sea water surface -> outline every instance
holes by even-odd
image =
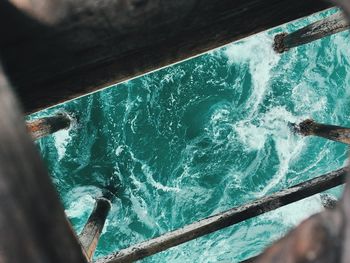
[[[32,118],[48,115],[58,111],[71,112],[80,120],[72,129],[59,132],[36,142],[62,200],[67,214],[76,232],[80,231],[93,208],[94,198],[100,195],[103,188],[112,183],[116,188],[116,196],[95,256],[97,258],[225,210],[344,166],[346,158],[346,146],[319,138],[304,138],[290,132],[287,122],[298,122],[310,117],[320,122],[350,127],[350,88],[350,72],[349,33],[344,32],[289,51],[281,56],[272,50],[273,35],[283,31],[293,31],[333,12],[329,11],[248,38],[189,60],[50,109],[28,116]],[[141,262],[237,262],[257,254],[305,218],[322,209],[319,194],[307,199],[176,247],[146,259]],[[339,195],[341,188],[330,191],[334,195]]]

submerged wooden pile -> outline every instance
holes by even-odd
[[[0,262],[20,262],[81,263],[91,261],[111,205],[111,195],[97,198],[95,207],[79,238],[73,232],[48,174],[32,141],[62,129],[70,128],[72,119],[64,115],[51,116],[25,124],[18,104],[11,90],[15,89],[24,107],[24,112],[31,112],[78,96],[198,54],[238,39],[327,8],[328,4],[317,1],[255,0],[238,1],[222,0],[219,4],[211,0],[148,1],[144,0],[106,1],[102,4],[94,0],[12,0],[0,2],[0,57],[4,68],[0,68],[0,224],[2,237],[0,241]],[[135,261],[267,212],[326,190],[344,183],[348,169],[342,168],[236,208],[228,210],[97,260],[96,263],[110,263]],[[244,262],[284,262],[291,263],[314,262],[350,262],[350,252],[347,248],[350,241],[350,186],[348,182],[342,199],[335,209],[325,211],[308,219],[261,255]],[[275,50],[280,52],[348,28],[348,24],[341,15],[335,15],[289,35],[285,34],[276,37]],[[308,120],[294,126],[295,131],[303,135],[315,135],[349,144],[349,129],[336,126],[321,124]],[[348,15],[350,14],[350,1],[344,1],[340,3]]]

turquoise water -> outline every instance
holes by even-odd
[[[341,167],[345,164],[346,149],[344,145],[318,138],[305,138],[292,134],[287,127],[288,122],[298,122],[310,117],[319,122],[350,126],[349,112],[350,56],[348,47],[349,33],[341,33],[290,51],[282,55],[275,54],[271,47],[274,34],[283,31],[292,31],[324,16],[320,14],[256,35],[184,62],[33,115],[29,118],[46,115],[58,111],[73,112],[79,119],[79,124],[68,131],[63,131],[38,141],[38,146],[51,174],[62,200],[68,216],[77,232],[81,230],[94,205],[94,197],[99,196],[102,188],[111,183],[117,187],[117,198],[114,202],[96,253],[96,258],[174,229],[200,219]],[[306,217],[322,209],[319,194],[305,200],[195,240],[146,259],[141,262],[238,262],[256,254]],[[339,195],[340,189],[330,191],[335,195]]]

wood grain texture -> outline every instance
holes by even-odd
[[[68,114],[64,113],[58,113],[57,115],[51,116],[41,118],[26,122],[26,127],[31,136],[34,140],[47,136],[56,132],[64,129],[68,129],[71,125],[72,121],[71,117]]]
[[[246,220],[276,209],[283,206],[311,196],[341,184],[345,182],[346,173],[346,169],[340,169],[291,187],[249,203],[212,216],[201,220],[160,236],[111,254],[96,261],[96,263],[114,263],[131,262],[142,259],[170,248],[197,238],[211,233]]]
[[[0,242],[0,263],[20,263],[24,262],[39,263],[84,263],[85,259],[83,255],[79,244],[65,216],[64,211],[48,174],[44,167],[38,152],[26,130],[24,120],[0,66],[0,231],[1,235]]]
[[[311,119],[307,119],[296,125],[292,123],[294,132],[304,136],[316,136],[320,137],[334,141],[350,145],[350,128],[326,124],[318,123]]]
[[[350,26],[346,18],[340,10],[339,12],[319,21],[318,21],[289,34],[285,33],[279,34],[275,36],[274,50],[279,53],[282,53],[292,48],[312,42],[317,40],[349,29]]]
[[[101,234],[108,214],[111,208],[111,203],[107,198],[101,197],[96,199],[95,206],[91,214],[88,219],[88,220],[79,236],[79,240],[88,261],[91,261],[94,254]]]
[[[322,1],[316,0],[293,1],[287,0],[222,0],[218,1],[206,0],[179,0],[175,1],[161,0],[34,0],[31,8],[26,4],[17,4],[20,9],[15,8],[8,0],[0,1],[0,55],[27,113],[47,107],[131,78],[188,58],[273,27],[327,8],[331,5]],[[35,7],[42,5],[48,8],[45,14],[38,12]],[[15,3],[26,0],[11,0]]]

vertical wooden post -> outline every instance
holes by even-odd
[[[339,142],[346,144],[350,144],[350,128],[346,128],[338,126],[318,123],[311,119],[308,119],[304,121],[297,125],[295,124],[291,124],[293,128],[294,132],[295,132],[304,136],[308,136],[312,135],[325,138],[331,140]]]
[[[209,0],[108,0],[101,1],[91,0],[4,0],[0,2],[0,55],[27,113],[33,112],[101,89],[198,55],[202,53],[265,30],[326,9],[334,5],[329,2],[317,0],[244,0],[220,0],[220,2]]]
[[[86,257],[88,261],[91,261],[94,253],[96,249],[104,224],[111,207],[111,203],[106,197],[101,197],[96,199],[95,207],[91,214],[80,235],[79,234],[79,239]]]
[[[78,241],[70,226],[51,180],[44,166],[37,150],[26,130],[20,108],[12,93],[11,88],[1,69],[0,63],[0,231],[1,235],[0,242],[0,263],[40,262],[61,263],[85,263],[86,261]]]
[[[339,12],[326,18],[309,25],[294,32],[289,34],[287,33],[282,33],[275,36],[273,48],[278,53],[282,53],[294,47],[300,46],[333,34],[349,29],[349,23],[341,12]]]
[[[70,117],[65,113],[59,113],[54,116],[41,118],[26,123],[27,129],[29,133],[30,133],[34,140],[38,139],[56,132],[60,130],[69,128],[72,122]]]

